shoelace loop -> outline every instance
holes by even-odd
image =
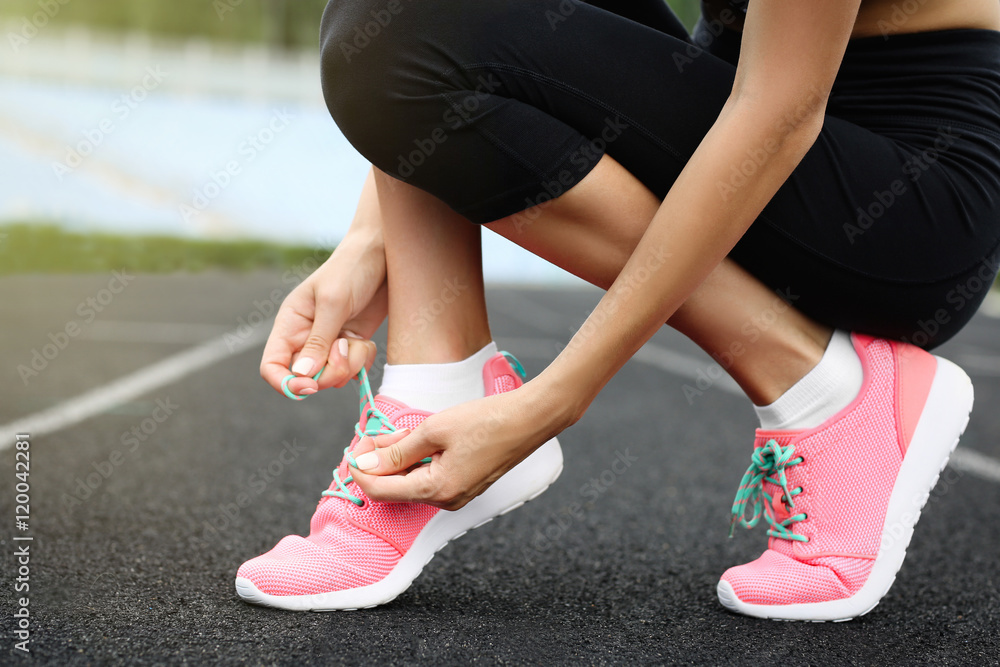
[[[802,463],[804,458],[794,456],[795,448],[791,443],[783,449],[776,440],[772,439],[753,453],[750,465],[742,479],[732,507],[732,516],[729,534],[732,538],[737,523],[749,529],[756,525],[762,516],[771,527],[766,533],[771,536],[782,539],[804,542],[808,542],[808,538],[791,531],[792,524],[806,519],[806,515],[802,513],[790,514],[795,507],[793,498],[802,492],[801,486],[790,491],[787,486],[786,469]],[[775,516],[775,511],[763,490],[765,481],[777,485],[783,492],[780,498],[790,516],[779,522]],[[745,517],[746,506],[752,503],[752,515],[748,521]]]
[[[355,432],[359,440],[366,436],[374,437],[380,435],[395,432],[397,429],[381,411],[375,407],[375,402],[366,371],[362,367],[357,376],[360,386],[360,418],[358,423],[355,427]],[[337,490],[328,489],[322,492],[323,496],[337,497],[351,502],[360,507],[364,507],[364,500],[354,495],[348,490],[347,485],[353,481],[353,476],[349,474],[346,478],[340,479],[339,466],[332,474]],[[344,448],[344,455],[347,459],[349,466],[356,467],[356,462],[350,451],[350,446]]]

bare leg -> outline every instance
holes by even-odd
[[[388,333],[387,360],[391,364],[444,363],[462,360],[480,350],[492,340],[487,317],[482,276],[480,228],[456,213],[430,194],[392,178],[376,169],[375,178],[382,218],[388,280]]]
[[[473,354],[490,340],[482,288],[479,230],[434,197],[376,171],[383,220],[389,278],[389,357],[391,363],[426,363],[455,361]],[[668,322],[721,362],[723,366],[758,406],[773,402],[819,362],[832,331],[779,302],[775,294],[733,262],[726,259],[708,278]],[[654,195],[614,160],[606,155],[584,180],[557,199],[486,226],[540,256],[604,289],[615,280],[660,204]],[[429,324],[414,327],[407,324],[427,322],[420,312],[446,288],[449,280],[469,286]],[[744,324],[770,311],[781,311],[779,317],[751,343],[742,331]]]
[[[776,300],[778,296],[731,260],[723,261],[668,322],[720,361],[753,402],[762,406],[774,401],[818,363],[832,334],[831,330]],[[633,251],[660,203],[653,193],[612,158],[605,156],[586,178],[558,199],[490,224],[490,228],[537,255],[602,288],[610,286]],[[761,316],[779,311],[778,318],[752,343],[743,331],[744,325]]]

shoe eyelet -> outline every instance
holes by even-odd
[[[363,510],[367,508],[368,507],[368,503],[364,500],[362,500],[360,504],[355,506],[357,506],[359,510]]]

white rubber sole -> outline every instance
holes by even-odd
[[[374,607],[391,601],[407,589],[435,554],[451,541],[505,513],[515,509],[544,492],[561,474],[563,467],[563,456],[557,439],[553,438],[547,442],[498,480],[486,491],[457,511],[439,511],[424,527],[407,552],[385,578],[373,584],[358,588],[311,595],[279,596],[263,593],[247,578],[236,578],[235,585],[237,594],[248,603],[295,611],[319,611],[352,610]]]
[[[720,580],[717,589],[718,598],[723,606],[732,611],[751,616],[776,620],[845,621],[865,614],[873,609],[889,590],[902,564],[917,520],[969,421],[974,396],[972,382],[963,370],[950,361],[937,357],[937,368],[928,398],[892,491],[882,532],[881,546],[873,568],[865,584],[851,597],[827,602],[789,605],[759,605],[741,602],[728,581]]]

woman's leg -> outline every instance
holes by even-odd
[[[468,358],[491,341],[483,288],[480,230],[429,194],[390,177],[376,168],[375,172],[385,243],[389,302],[387,360],[388,364],[431,364],[455,362]]]
[[[467,358],[491,341],[483,293],[479,229],[429,194],[375,170],[386,248],[389,288],[388,363],[393,364],[425,364],[455,362]],[[770,404],[817,364],[830,337],[830,329],[804,316],[729,259],[720,265],[668,323],[692,339],[724,367],[757,405]],[[487,226],[534,253],[604,289],[617,277],[659,205],[657,198],[611,158],[605,157],[587,177],[564,195],[544,205]],[[754,336],[748,338],[745,327],[764,320],[766,325],[753,327]]]
[[[832,330],[805,316],[728,258],[722,262],[667,323],[689,337],[726,369],[756,405],[770,404],[814,367],[821,357]],[[659,206],[659,199],[612,158],[607,156],[576,186],[559,198],[486,226],[537,255],[606,290],[619,274]]]
[[[560,264],[606,284],[641,232],[658,200],[670,189],[728,96],[735,68],[729,63],[690,50],[685,38],[663,34],[580,3],[540,0],[530,3],[445,1],[410,4],[392,27],[392,36],[351,51],[345,40],[365,17],[366,3],[331,3],[324,18],[324,90],[331,110],[349,140],[379,168],[432,194],[473,221],[491,224]],[[886,513],[897,475],[925,498],[958,435],[972,399],[967,377],[916,348],[864,336],[835,335],[819,360],[829,331],[793,311],[761,328],[752,352],[732,353],[747,325],[774,302],[770,292],[727,261],[704,283],[672,321],[725,363],[758,402],[795,395],[795,410],[784,411],[757,439],[753,466],[739,492],[769,497],[779,520],[768,513],[773,545],[755,565],[727,573],[718,590],[725,606],[758,615],[801,601],[803,588],[824,590],[803,615],[789,612],[787,617],[846,618],[869,609],[890,584],[907,545],[896,548],[890,570],[871,570],[879,549],[879,528],[900,518]],[[909,165],[907,151],[927,147],[928,137],[915,137],[906,146],[854,123],[829,117],[818,141],[731,255],[776,290],[789,281],[800,309],[836,326],[902,338],[937,302],[927,280],[939,288],[983,256],[982,229],[971,225],[964,237],[960,226],[970,220],[964,204],[948,197],[949,174],[943,170],[921,175],[921,198],[901,198],[865,235],[863,252],[841,228],[886,180]],[[763,150],[735,158],[731,180],[719,184],[721,197],[744,182],[769,155]],[[828,394],[831,377],[844,404],[820,419],[809,404],[810,419],[798,419],[801,405]],[[941,238],[946,228],[964,243],[943,261],[937,243],[903,244],[908,238]],[[829,369],[830,349],[847,345],[844,359],[864,376],[808,372]],[[765,601],[742,597],[762,577],[778,583]],[[592,269],[579,262],[601,256],[603,239],[621,255]],[[940,329],[936,344],[956,332],[975,306]],[[941,427],[923,442],[913,436],[914,420]],[[605,157],[612,155],[649,190],[643,194]],[[769,474],[790,470],[787,488],[768,488]],[[429,344],[446,319],[424,328],[421,346]],[[900,472],[908,441],[917,445],[910,469]],[[579,231],[579,257],[559,246]],[[409,220],[420,229],[439,229],[433,220]],[[398,312],[412,315],[414,304],[399,300]],[[912,297],[904,308],[895,300],[912,287]],[[474,326],[455,338],[477,340]],[[857,279],[844,295],[842,275]],[[784,243],[764,243],[764,230]],[[429,284],[414,299],[432,298]],[[412,268],[395,272],[405,282]],[[424,252],[419,244],[399,251]]]
[[[607,153],[661,199],[669,190],[729,96],[736,67],[693,46],[684,35],[668,34],[586,4],[548,0],[513,4],[496,0],[408,3],[385,33],[358,47],[354,28],[370,20],[369,3],[331,2],[323,19],[323,83],[328,106],[346,136],[376,167],[429,192],[474,222],[490,223],[559,197],[581,182]],[[921,171],[918,191],[898,196],[860,236],[844,228],[900,175],[913,169],[913,154],[933,146],[939,137],[913,134],[903,141],[830,116],[817,142],[730,256],[773,290],[791,288],[797,309],[826,324],[934,347],[958,331],[986,293],[983,288],[955,306],[948,300],[952,290],[979,268],[995,239],[986,220],[993,185],[970,187],[964,165],[971,163],[960,137],[948,150],[962,168]],[[769,155],[763,150],[734,158],[731,179],[719,185],[721,196],[742,185]],[[853,97],[846,107],[863,119],[866,111]],[[949,238],[946,248],[933,239]]]

